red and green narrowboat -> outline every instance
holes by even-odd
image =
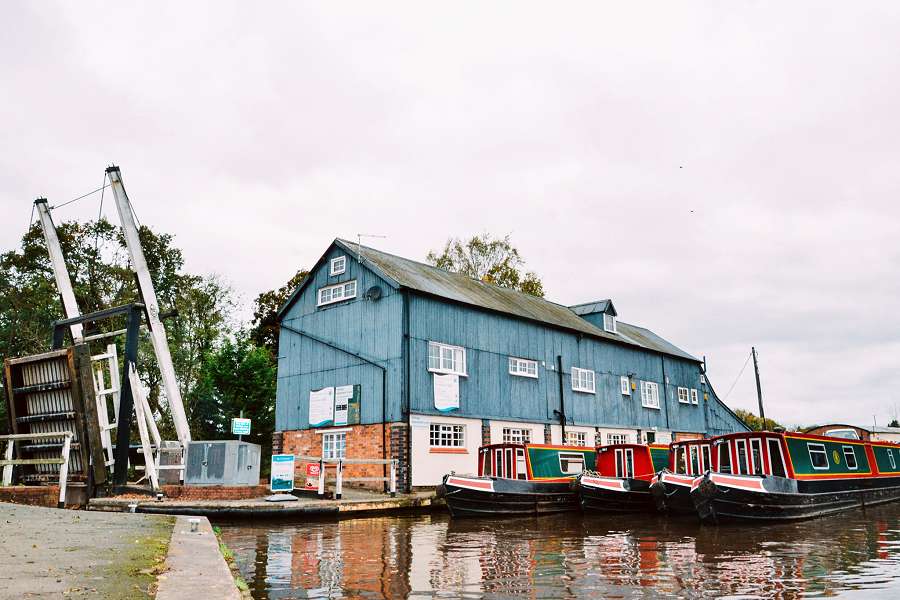
[[[452,516],[530,515],[579,510],[578,496],[570,486],[573,479],[585,470],[595,468],[596,452],[594,448],[537,444],[507,444],[486,445],[479,449],[478,476],[450,474],[445,475],[436,495],[444,499]]]
[[[582,508],[587,512],[597,511],[604,512],[638,512],[655,510],[655,503],[649,489],[651,479],[669,463],[669,447],[665,445],[615,444],[597,448],[596,471],[582,473],[572,485],[578,493]]]
[[[695,481],[691,495],[697,512],[702,520],[715,523],[725,520],[791,520],[809,518],[900,499],[900,444],[877,441],[865,441],[797,433],[756,432],[724,435],[713,440],[714,469]]]
[[[712,467],[712,443],[710,439],[693,439],[670,443],[669,465],[651,479],[650,490],[658,510],[673,513],[693,513],[695,509],[690,494],[694,480]]]

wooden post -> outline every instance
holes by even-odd
[[[396,496],[396,486],[397,480],[396,476],[398,460],[392,458],[390,468],[390,485],[389,489],[391,498]]]
[[[336,467],[336,476],[335,499],[340,500],[342,496],[342,490],[343,476],[342,472],[343,468],[343,461],[339,458]]]
[[[100,426],[100,419],[95,391],[90,350],[86,344],[79,344],[74,347],[76,373],[80,390],[75,391],[75,396],[80,394],[82,407],[84,412],[83,427],[86,436],[80,436],[82,443],[88,445],[88,452],[82,452],[82,456],[89,456],[93,485],[103,485],[107,479],[106,459],[103,451],[102,432]],[[89,494],[93,496],[93,490],[89,490]],[[89,470],[85,464],[85,473]]]
[[[5,464],[3,470],[3,477],[2,482],[4,486],[10,486],[12,481],[13,465],[11,464]],[[10,439],[8,442],[4,457],[6,461],[12,461],[13,457],[14,440]]]
[[[320,499],[324,498],[325,492],[325,466],[324,461],[320,458],[319,465],[319,474],[318,487],[317,494]]]
[[[70,448],[70,443],[72,438],[72,434],[67,432],[65,435],[63,444],[60,469],[59,474],[59,488],[60,492],[58,504],[58,508],[65,508],[66,489]]]

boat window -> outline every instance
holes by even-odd
[[[559,455],[560,470],[566,474],[580,474],[584,469],[584,458],[583,454],[579,453],[560,452]]]
[[[835,429],[827,430],[825,433],[826,436],[842,438],[846,439],[859,440],[860,438],[856,430],[852,429],[848,429]]]
[[[517,479],[523,480],[527,479],[527,466],[525,457],[525,453],[524,449],[520,448],[516,450],[516,467]]]
[[[492,476],[492,464],[490,450],[482,451],[482,476]]]
[[[719,462],[718,471],[721,473],[725,473],[729,474],[732,472],[731,461],[731,448],[730,443],[726,441],[726,442],[718,446],[718,458]]]
[[[675,473],[680,474],[687,474],[686,457],[686,449],[683,445],[676,448],[675,459]]]
[[[627,448],[629,449],[616,449],[616,476],[623,478],[634,478],[633,449]]]
[[[896,465],[892,449],[888,447],[887,452],[888,456],[891,467],[891,471],[896,470]]]
[[[711,450],[709,445],[705,445],[701,447],[701,458],[702,462],[701,467],[701,473],[707,470],[711,470],[712,466],[710,456]]]
[[[513,448],[506,448],[505,453],[505,476],[508,478],[514,478],[515,476],[513,457]]]
[[[829,464],[827,454],[824,444],[816,443],[808,443],[807,445],[812,467],[817,470],[829,469]]]
[[[753,465],[753,473],[761,476],[764,472],[762,456],[762,442],[759,438],[750,439]]]
[[[495,473],[497,477],[504,478],[507,476],[504,469],[503,460],[503,450],[499,448],[494,451],[494,461]]]
[[[747,459],[746,440],[736,440],[737,458],[736,473],[741,474],[749,474],[748,464]]]
[[[856,470],[858,467],[855,450],[852,446],[844,446],[842,447],[846,465],[849,470]]]
[[[699,473],[699,465],[698,463],[699,459],[698,454],[699,456],[698,448],[695,444],[690,447],[690,465],[691,469],[689,474],[695,475]]]
[[[786,473],[779,440],[771,438],[768,441],[768,448],[771,471],[772,475],[780,477],[786,477]]]

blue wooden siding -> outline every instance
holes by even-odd
[[[356,256],[332,246],[321,265],[311,273],[312,279],[282,318],[282,323],[369,359],[386,368],[388,402],[387,421],[401,421],[399,400],[402,370],[402,332],[401,327],[402,295],[370,270],[360,266]],[[283,328],[280,332],[276,412],[276,429],[287,430],[308,428],[308,400],[310,391],[329,386],[361,384],[361,423],[377,423],[382,421],[382,377],[380,369],[360,359]],[[357,298],[317,308],[317,292],[320,287],[357,279]],[[345,273],[334,277],[329,274],[330,258],[347,255],[347,267]],[[379,285],[384,295],[377,301],[365,300],[364,294],[372,285]]]

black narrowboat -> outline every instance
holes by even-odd
[[[594,512],[642,512],[655,510],[655,502],[649,491],[651,478],[669,463],[669,449],[668,445],[615,444],[597,447],[596,471],[587,471],[578,476],[572,484],[579,496],[581,507],[587,513]]]
[[[690,494],[694,480],[712,467],[712,443],[710,439],[694,439],[674,442],[670,445],[669,462],[668,466],[651,479],[650,490],[659,511],[678,514],[692,514],[695,510]]]
[[[714,469],[694,482],[691,497],[701,520],[712,523],[735,520],[766,521],[784,521],[815,517],[900,499],[900,444],[878,441],[866,441],[798,433],[754,432],[721,436],[713,440]]]
[[[594,448],[537,444],[507,444],[486,445],[479,449],[478,476],[446,474],[437,489],[437,496],[444,499],[452,516],[534,515],[579,510],[578,496],[570,485],[573,479],[586,469],[594,469],[596,453]]]

